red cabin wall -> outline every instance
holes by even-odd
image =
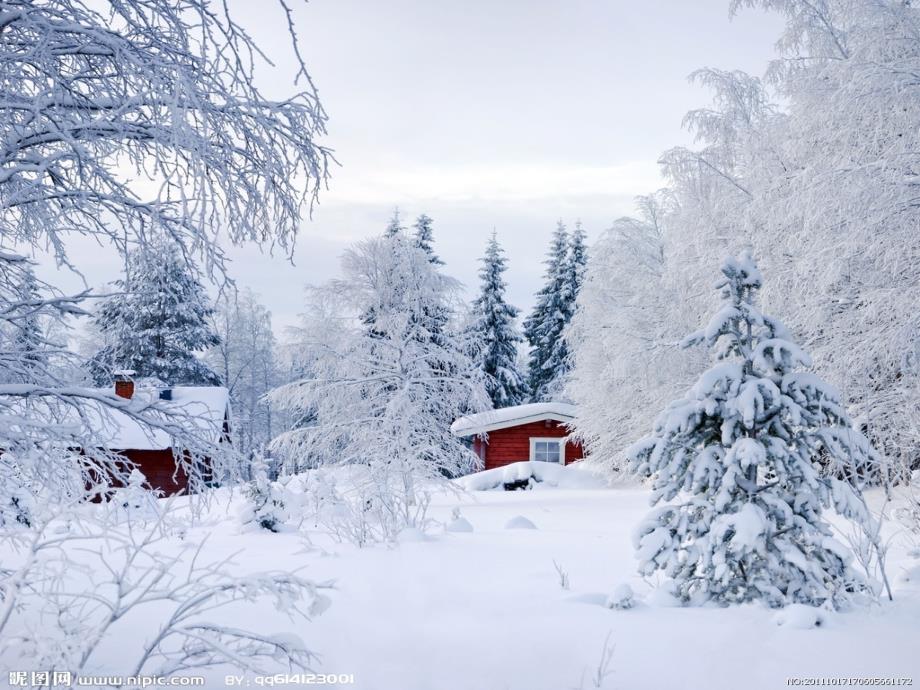
[[[535,437],[540,438],[561,438],[569,435],[569,431],[564,424],[551,420],[545,420],[497,430],[489,432],[486,439],[475,437],[473,449],[484,463],[484,469],[492,469],[523,461],[530,461],[530,439]],[[570,441],[565,444],[565,465],[584,458],[581,444]]]
[[[160,492],[162,496],[170,496],[180,493],[189,494],[188,475],[177,464],[171,449],[127,449],[116,452],[132,464],[125,463],[118,468],[119,477],[114,476],[100,477],[94,471],[87,486],[88,490],[93,482],[101,482],[108,485],[107,498],[111,497],[113,491],[124,486],[121,476],[126,475],[134,465],[145,475],[147,488]],[[199,461],[198,469],[204,482],[212,481],[212,463],[208,457]],[[185,462],[191,462],[191,456],[185,451]],[[108,500],[103,497],[95,497],[93,501]]]
[[[151,489],[162,491],[164,495],[168,496],[187,491],[188,485],[188,477],[180,468],[177,472],[177,465],[172,449],[150,450],[129,449],[119,453],[135,464],[145,476]]]

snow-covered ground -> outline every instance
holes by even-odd
[[[329,609],[309,623],[292,623],[269,607],[246,624],[274,633],[295,632],[322,656],[315,666],[319,673],[354,674],[354,687],[372,690],[565,689],[591,686],[607,637],[615,648],[603,688],[657,688],[781,688],[790,677],[920,677],[917,643],[920,626],[920,581],[910,582],[903,576],[913,562],[900,538],[893,541],[891,571],[896,584],[895,603],[842,613],[825,613],[820,628],[798,629],[795,619],[758,606],[692,609],[669,606],[665,596],[649,596],[650,587],[636,576],[630,532],[647,509],[648,493],[644,488],[582,489],[543,488],[527,491],[482,491],[437,495],[430,510],[435,522],[424,539],[408,533],[399,546],[360,548],[334,541],[320,530],[308,529],[310,545],[298,532],[241,531],[234,506],[219,499],[200,523],[190,528],[185,540],[193,542],[207,535],[206,557],[235,553],[239,572],[302,568],[311,579],[336,581]],[[627,611],[606,608],[607,597],[622,583],[628,583],[642,602]],[[451,532],[444,529],[458,506],[473,532]],[[528,519],[536,528],[505,528],[518,515]],[[557,566],[568,575],[569,589],[562,588]],[[217,687],[223,684],[223,672],[211,674]],[[117,656],[119,642],[109,648]]]
[[[669,688],[746,689],[787,687],[786,678],[837,677],[920,678],[917,644],[920,627],[920,576],[912,583],[903,576],[917,561],[909,557],[907,541],[894,537],[890,569],[896,584],[895,603],[840,613],[825,613],[819,628],[801,629],[793,617],[754,605],[728,609],[674,607],[636,576],[630,532],[649,506],[646,488],[555,488],[542,484],[529,491],[476,491],[437,494],[430,509],[434,522],[425,537],[408,533],[398,546],[359,548],[332,540],[323,530],[306,526],[299,532],[274,533],[241,528],[237,517],[243,498],[221,490],[202,519],[188,528],[182,541],[189,545],[207,537],[204,561],[233,554],[237,573],[296,568],[313,580],[335,580],[330,607],[310,622],[292,621],[269,605],[246,609],[245,626],[274,634],[296,632],[319,656],[316,672],[354,675],[354,687],[369,690],[559,690],[591,687],[607,637],[614,650],[603,687],[630,690]],[[130,633],[107,641],[97,670],[112,672],[132,641]],[[606,608],[607,597],[625,582],[632,587],[641,603],[628,611]],[[457,507],[473,529],[469,532],[446,531]],[[224,671],[210,671],[208,688],[224,686]],[[527,518],[535,528],[506,528],[517,517]],[[559,569],[568,574],[568,590],[561,586]]]

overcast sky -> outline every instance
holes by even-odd
[[[445,270],[475,291],[478,259],[494,226],[510,260],[508,278],[511,300],[526,311],[540,285],[543,256],[558,218],[570,225],[580,217],[592,241],[614,218],[632,212],[632,198],[662,186],[655,160],[665,148],[690,142],[680,123],[686,110],[708,104],[708,94],[687,82],[688,74],[703,65],[762,74],[781,26],[778,17],[748,10],[730,21],[725,0],[314,0],[295,9],[302,49],[330,119],[328,140],[340,163],[311,221],[304,221],[293,264],[250,248],[231,252],[236,259],[232,272],[240,285],[253,288],[274,314],[277,331],[296,322],[305,284],[322,282],[336,274],[338,257],[348,242],[382,232],[396,205],[409,223],[423,211],[434,218],[436,250],[446,263]],[[283,18],[271,2],[237,2],[240,17],[276,61],[277,69],[259,74],[273,96],[291,91],[292,62],[282,38]],[[120,265],[113,253],[74,248],[76,262],[99,283],[119,277]]]

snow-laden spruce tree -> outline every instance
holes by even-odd
[[[515,323],[520,310],[507,302],[505,295],[507,286],[502,274],[508,269],[504,253],[493,230],[484,256],[481,260],[482,266],[479,272],[481,282],[480,293],[472,305],[472,322],[468,329],[469,342],[485,378],[486,389],[494,408],[500,408],[524,403],[528,393],[525,378],[518,366],[518,344],[524,341]]]
[[[134,251],[128,257],[125,278],[115,282],[119,292],[105,300],[94,315],[95,326],[106,338],[108,344],[92,358],[88,366],[97,385],[107,385],[112,379],[112,371],[125,369],[133,370],[137,376],[157,378],[169,384],[201,384],[214,385],[220,382],[218,374],[196,356],[220,342],[209,320],[213,312],[208,296],[175,244],[161,240],[153,252]]]
[[[269,478],[267,465],[261,454],[256,454],[251,463],[251,479],[245,491],[246,504],[240,519],[244,525],[255,525],[260,528],[273,532],[280,532],[288,520],[290,513],[288,502],[283,488]]]
[[[761,275],[749,253],[725,260],[718,285],[724,303],[703,330],[687,338],[685,345],[706,344],[721,361],[703,374],[684,397],[671,403],[660,416],[651,435],[634,445],[629,452],[635,471],[653,477],[653,504],[661,503],[638,528],[635,537],[640,572],[647,576],[660,570],[673,579],[676,593],[685,603],[698,604],[709,601],[724,605],[759,600],[773,607],[796,603],[840,606],[867,584],[849,565],[853,555],[834,537],[821,512],[831,507],[848,519],[865,522],[870,519],[856,487],[861,473],[878,458],[864,436],[852,428],[837,392],[813,374],[798,370],[811,364],[807,355],[792,342],[783,324],[760,312],[754,300],[761,286]]]
[[[586,242],[587,235],[580,220],[575,222],[575,227],[570,236],[566,262],[567,278],[569,285],[567,289],[567,299],[569,306],[569,319],[575,313],[576,301],[584,281],[588,263],[588,250]]]
[[[528,365],[528,382],[533,402],[548,400],[559,394],[567,368],[567,354],[563,334],[570,319],[574,297],[571,293],[568,269],[569,244],[568,233],[564,224],[560,219],[554,232],[545,263],[544,286],[537,294],[537,301],[532,312],[524,322],[524,336],[530,347],[530,357]]]
[[[424,525],[430,486],[475,466],[476,458],[450,431],[450,425],[459,415],[489,407],[478,367],[467,354],[464,341],[450,328],[442,331],[441,315],[449,311],[456,300],[457,282],[437,272],[427,253],[403,233],[364,241],[344,253],[342,278],[313,291],[299,345],[311,376],[279,388],[270,397],[282,407],[311,410],[315,416],[312,425],[294,429],[278,437],[272,445],[290,465],[350,465],[359,467],[346,495],[356,508],[352,514],[372,527],[375,539],[391,540],[403,528]]]
[[[47,371],[50,355],[53,348],[44,335],[39,315],[42,303],[40,286],[31,263],[26,263],[22,272],[22,281],[18,291],[18,301],[22,308],[14,326],[12,350],[18,353],[21,363],[28,371],[21,376],[24,383],[32,380],[43,371]]]
[[[433,246],[433,219],[426,214],[422,213],[416,220],[413,226],[414,230],[414,240],[416,244],[428,254],[432,263],[439,266],[445,263],[435,254]]]
[[[396,207],[384,231],[384,237],[392,237],[401,233],[406,233],[406,228],[401,223],[400,211],[398,207]]]

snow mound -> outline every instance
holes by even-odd
[[[510,519],[505,525],[505,529],[528,529],[533,530],[537,529],[536,525],[531,521],[525,517],[519,515]]]
[[[466,533],[473,532],[473,527],[471,523],[463,517],[459,516],[446,525],[445,529],[449,532],[460,533]]]
[[[600,475],[580,462],[565,466],[555,463],[536,461],[524,461],[493,469],[479,472],[454,480],[467,491],[483,491],[519,488],[526,482],[526,488],[596,489],[605,488],[606,482]]]
[[[599,592],[591,592],[587,593],[582,593],[570,596],[564,600],[571,603],[601,606],[605,606],[608,598],[606,594]]]
[[[652,590],[645,598],[645,602],[649,605],[654,607],[665,608],[680,607],[682,604],[678,596],[676,596],[673,584],[669,582]]]
[[[823,609],[802,604],[793,604],[784,608],[774,615],[773,620],[777,625],[789,628],[798,629],[809,629],[821,626],[826,622],[826,613]]]
[[[636,604],[634,592],[629,584],[621,584],[615,588],[613,592],[606,600],[606,606],[609,608],[623,610],[633,608]]]
[[[397,540],[400,543],[415,542],[420,542],[427,541],[427,537],[420,529],[413,527],[405,527],[397,535]]]

